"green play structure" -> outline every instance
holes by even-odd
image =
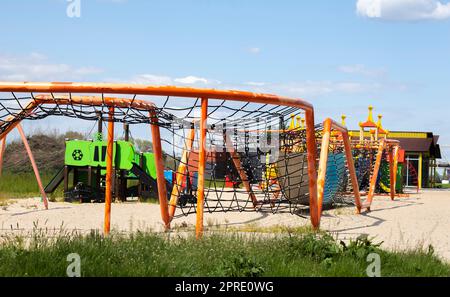
[[[64,197],[66,201],[95,202],[100,202],[104,201],[106,166],[106,162],[107,142],[102,140],[102,128],[101,119],[99,119],[99,126],[97,135],[95,140],[66,140],[65,145],[65,160],[63,168],[58,172],[45,188],[45,193],[52,193],[63,181],[64,187]],[[126,201],[127,197],[138,197],[141,199],[158,197],[157,191],[156,174],[154,154],[150,152],[137,152],[133,144],[129,140],[129,126],[124,124],[125,140],[119,140],[114,142],[113,151],[113,197],[122,201]],[[168,187],[171,186],[167,180]]]
[[[377,188],[378,192],[385,193],[390,193],[390,179],[389,162],[387,161],[382,161],[380,165],[379,173],[377,183]],[[397,193],[403,193],[403,179],[402,181],[403,173],[403,164],[399,163],[397,168],[396,179],[396,183],[395,188]]]

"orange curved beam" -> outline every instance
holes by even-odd
[[[313,105],[306,101],[301,99],[297,99],[269,94],[257,93],[244,91],[230,90],[206,89],[170,86],[153,86],[133,84],[86,83],[64,82],[0,82],[0,92],[19,92],[54,93],[97,93],[120,94],[156,95],[167,96],[190,97],[199,97],[213,99],[221,99],[235,101],[247,101],[256,103],[284,105],[301,108],[306,111],[313,111]]]
[[[67,105],[71,104],[78,105],[87,105],[100,106],[105,105],[110,107],[131,108],[139,109],[149,111],[153,110],[157,108],[155,104],[149,101],[136,99],[124,98],[113,97],[87,96],[68,96],[66,95],[54,97],[50,95],[36,95],[33,100],[37,104],[54,104]]]
[[[44,203],[45,209],[48,209],[48,201],[46,193],[45,193],[43,185],[40,176],[39,171],[32,152],[30,147],[23,129],[21,125],[19,123],[17,126],[17,130],[18,130],[25,148],[29,157],[35,176]]]

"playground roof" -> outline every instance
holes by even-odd
[[[393,139],[400,141],[400,145],[406,152],[429,153],[430,156],[439,159],[441,158],[441,154],[440,147],[438,143],[439,135],[435,135],[431,132],[407,131],[389,131],[388,138]],[[351,135],[354,140],[359,139],[359,131],[353,130]],[[365,134],[365,138],[366,137],[370,136]]]
[[[408,152],[420,152],[424,153],[428,152],[431,157],[441,158],[440,148],[437,142],[437,138],[433,136],[429,138],[397,138],[400,142],[401,148]],[[396,139],[395,137],[392,139]]]
[[[430,151],[431,146],[432,142],[432,139],[427,138],[429,139],[408,138],[400,138],[398,139],[400,142],[401,148],[405,150],[405,151],[416,152],[426,152]]]

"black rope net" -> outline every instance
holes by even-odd
[[[304,118],[303,110],[285,106],[236,101],[208,99],[207,122],[205,185],[205,212],[250,211],[259,211],[299,213],[309,205],[309,186],[305,127],[301,119]],[[120,99],[112,99],[114,94],[70,94],[0,93],[0,136],[8,133],[15,124],[22,120],[37,120],[52,116],[59,116],[93,121],[97,121],[100,113],[103,120],[132,124],[157,124],[160,128],[166,180],[169,200],[176,202],[181,214],[185,215],[196,212],[199,160],[199,133],[201,106],[201,98],[185,98],[168,96],[120,95]],[[346,202],[349,193],[348,170],[342,145],[338,142],[330,142],[324,204],[329,205]],[[365,162],[359,161],[371,156],[370,152],[356,151],[355,159],[360,187],[364,188],[370,168]],[[316,132],[318,153],[321,149],[322,125],[316,125]],[[111,102],[114,102],[114,109],[111,115]],[[149,112],[149,106],[153,106],[153,112]],[[180,171],[183,164],[185,169]]]
[[[375,169],[377,155],[380,142],[375,140],[367,140],[362,143],[353,145],[352,151],[357,178],[360,192],[367,193],[369,192],[370,183],[374,173]],[[389,160],[389,154],[393,148],[387,145],[387,148],[383,149],[381,159],[380,166],[378,171],[375,192],[378,193],[385,193],[389,191],[390,183]],[[352,191],[351,183],[349,181],[347,191]]]
[[[208,107],[207,143],[205,183],[205,212],[252,211],[286,212],[297,213],[309,204],[309,182],[307,168],[306,136],[304,128],[291,125],[292,118],[304,115],[301,110],[285,107],[246,103],[239,103],[239,106],[232,106],[229,102],[212,100]],[[178,205],[183,215],[196,212],[199,157],[199,130],[196,122],[187,129],[178,126],[169,128],[173,138],[172,144],[176,142],[176,138],[182,139],[183,145],[172,145],[173,152],[168,157],[172,163],[171,167],[175,172],[181,161],[176,150],[186,149],[189,131],[193,125],[195,129],[194,141],[185,164],[187,168],[180,183],[173,183],[173,187],[179,187]],[[188,115],[188,122],[195,121],[197,117]],[[193,107],[198,110],[201,104],[197,102]]]
[[[350,176],[341,133],[340,133],[332,129],[328,149],[328,153],[323,200],[323,209],[330,208],[335,206],[353,204],[354,202],[352,191],[348,186],[350,182]],[[318,153],[322,150],[323,125],[316,125],[316,140],[318,147]]]

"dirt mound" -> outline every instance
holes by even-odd
[[[30,147],[32,151],[38,167],[41,172],[54,172],[60,169],[64,164],[65,138],[74,139],[83,139],[82,135],[76,132],[68,132],[64,134],[54,135],[46,135],[42,133],[38,133],[27,137]],[[32,171],[31,163],[30,162],[24,146],[21,140],[19,139],[7,144],[4,160],[3,170],[6,172],[19,173]]]

